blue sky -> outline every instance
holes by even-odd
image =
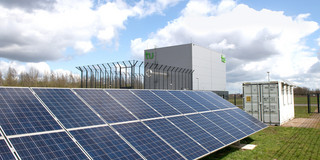
[[[70,71],[76,74],[80,73],[74,67],[85,65],[136,59],[142,60],[144,49],[174,45],[192,42],[219,52],[223,51],[227,58],[227,88],[231,93],[240,91],[242,82],[251,81],[261,81],[266,80],[266,71],[270,71],[272,80],[288,80],[299,86],[309,87],[315,89],[320,87],[320,48],[320,35],[319,27],[320,13],[316,7],[320,6],[320,1],[314,0],[267,0],[183,0],[128,1],[90,0],[59,0],[45,1],[41,0],[15,1],[6,0],[0,2],[0,61],[0,72],[5,73],[10,66],[16,68],[18,72],[25,72],[32,67],[36,68],[42,73],[52,71],[65,73]]]

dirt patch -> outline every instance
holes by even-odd
[[[320,114],[314,113],[316,114],[314,114],[308,118],[296,118],[282,125],[284,127],[294,127],[311,128],[319,128],[320,130]]]

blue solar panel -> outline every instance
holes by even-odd
[[[35,88],[33,89],[42,100],[62,123],[65,127],[70,128],[80,127],[87,126],[102,124],[104,124],[104,122],[87,106],[69,89],[41,89]]]
[[[172,146],[185,156],[188,159],[195,159],[209,152],[207,152],[207,151],[185,134],[168,121],[169,120],[163,119],[156,119],[158,120],[145,121],[146,124],[159,135],[165,140]]]
[[[137,123],[132,123],[116,125],[112,126],[130,143],[147,159],[183,159],[183,157],[174,150],[150,130],[140,122],[135,122]]]
[[[0,139],[0,160],[14,160],[15,158],[9,148],[4,140]],[[1,138],[1,133],[0,136]]]
[[[153,94],[154,93],[162,99],[168,103],[182,113],[192,113],[197,111],[191,108],[187,105],[175,97],[171,95],[168,91],[152,90]]]
[[[246,134],[244,133],[236,127],[216,114],[217,113],[209,112],[207,113],[202,113],[202,115],[204,115],[206,117],[212,122],[216,124],[222,128],[224,130],[234,137],[238,139],[242,139],[242,138],[246,137]]]
[[[236,141],[238,139],[236,139],[221,128],[217,125],[209,120],[203,116],[199,114],[195,114],[193,115],[188,115],[187,117],[189,118],[203,128],[208,132],[214,136],[220,141],[226,145]]]
[[[228,101],[224,99],[220,96],[215,93],[210,91],[205,91],[207,92],[203,92],[213,98],[217,101],[219,102],[227,107],[232,108],[236,106],[234,105]]]
[[[239,120],[227,113],[227,111],[219,111],[215,112],[215,113],[222,117],[229,122],[235,126],[248,135],[252,134],[255,131],[249,127],[245,124],[243,123]]]
[[[197,102],[188,96],[184,94],[180,91],[167,91],[172,94],[179,99],[187,104],[194,109],[199,112],[204,111],[208,111],[208,109],[206,108],[201,104]]]
[[[169,105],[159,98],[152,93],[151,91],[147,90],[130,90],[134,93],[147,103],[164,116],[167,116],[180,114],[180,113]]]
[[[132,93],[128,90],[105,90],[112,96],[116,99],[136,116],[141,119],[153,118],[157,117],[161,117],[161,115],[159,114],[142,101]]]
[[[74,89],[76,93],[82,97],[91,107],[109,123],[120,122],[135,120],[137,119],[124,108],[111,97],[106,93],[102,90],[92,89]]]
[[[225,104],[225,101],[227,100],[222,99],[218,100],[212,96],[209,95],[212,95],[210,94],[215,95],[215,93],[207,91],[195,91],[195,93],[201,96],[206,99],[212,103],[213,103],[220,108],[228,108],[237,107],[232,104],[230,105]]]
[[[248,119],[244,117],[238,113],[233,110],[226,110],[225,112],[231,115],[233,116],[231,117],[233,117],[239,121],[243,123],[249,127],[253,130],[256,131],[261,130],[261,127],[255,124],[255,123]]]
[[[247,119],[248,119],[254,123],[254,124],[259,126],[261,128],[266,128],[267,126],[267,125],[263,123],[247,113],[242,110],[238,108],[231,110],[234,111],[241,115]]]
[[[0,124],[7,135],[13,135],[20,134],[37,132],[61,129],[61,128],[55,120],[36,98],[28,88],[0,88]]]
[[[10,140],[12,144],[15,148],[21,159],[37,159],[41,160],[48,159],[88,159],[86,156],[80,149],[67,134],[68,133],[62,132],[57,133],[45,134],[29,136],[14,138],[10,138]]]
[[[183,91],[183,93],[184,93],[192,98],[206,107],[211,110],[214,110],[221,109],[221,107],[219,107],[216,105],[205,99],[194,92],[192,91]]]
[[[184,116],[179,116],[181,117],[176,117],[168,118],[168,120],[169,120],[174,123],[174,124],[185,132],[191,137],[199,143],[204,147],[210,152],[211,152],[223,146],[225,146],[224,145],[212,136],[206,132],[190,120]]]
[[[114,132],[110,127],[106,126],[106,127],[93,128],[80,130],[71,131],[71,133],[84,148],[89,154],[92,158],[96,160],[97,159],[105,160],[110,159],[142,159],[133,149]]]

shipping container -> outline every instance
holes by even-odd
[[[281,125],[286,122],[294,118],[294,95],[293,91],[294,85],[281,81],[272,81],[270,82],[249,82],[243,83],[243,106],[245,111],[254,117],[267,124],[276,125]]]

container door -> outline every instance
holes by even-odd
[[[244,85],[244,103],[245,108],[244,108],[246,112],[250,114],[254,117],[258,119],[260,119],[261,116],[259,114],[259,89],[259,85],[254,85],[250,84],[252,85]]]
[[[266,84],[262,85],[262,96],[263,116],[262,118],[264,123],[279,123],[278,112],[278,89],[277,84]]]

